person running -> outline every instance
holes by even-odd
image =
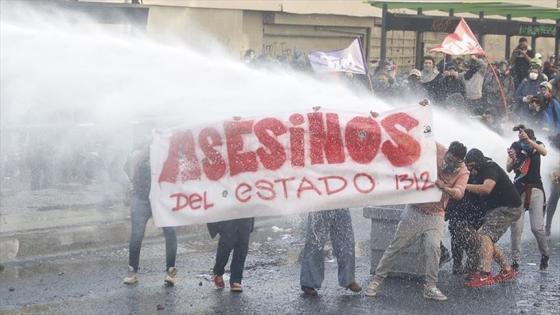
[[[305,234],[305,245],[302,254],[300,281],[301,288],[304,294],[310,296],[317,296],[317,289],[321,287],[324,277],[324,245],[330,237],[334,254],[337,259],[338,269],[338,281],[340,286],[348,289],[354,292],[360,292],[362,289],[355,280],[355,244],[350,211],[347,209],[336,209],[309,213],[307,223]]]
[[[444,219],[445,209],[450,198],[457,200],[462,199],[468,181],[469,173],[463,161],[466,153],[466,147],[456,140],[450,144],[448,151],[441,145],[437,145],[437,165],[438,173],[435,185],[443,191],[440,202],[407,205],[401,220],[398,225],[394,238],[389,246],[385,251],[376,269],[374,277],[370,282],[366,291],[366,296],[373,297],[377,295],[380,286],[391,270],[398,255],[406,249],[416,243],[418,239],[422,239],[422,247],[423,255],[418,256],[426,259],[418,264],[426,265],[423,294],[424,298],[443,301],[448,299],[437,287],[440,255],[440,244],[444,235]]]
[[[207,224],[210,235],[213,239],[218,234],[220,234],[219,242],[216,253],[216,260],[213,269],[213,282],[218,289],[223,289],[225,286],[223,276],[228,261],[231,253],[234,252],[230,266],[231,273],[230,280],[230,290],[233,292],[243,292],[242,281],[245,262],[248,252],[250,235],[254,228],[254,218],[242,218],[237,219]]]
[[[515,175],[514,183],[523,201],[523,207],[529,214],[531,229],[537,241],[541,257],[540,270],[547,270],[549,262],[549,250],[544,225],[545,197],[540,171],[541,161],[541,157],[546,155],[547,151],[543,143],[537,140],[532,129],[527,129],[522,125],[514,127],[514,131],[518,131],[519,140],[513,143],[508,151],[507,172],[514,171]],[[521,257],[521,238],[523,230],[524,220],[523,213],[518,220],[511,225],[511,240],[513,264],[514,269],[518,270]]]
[[[130,169],[126,165],[131,164],[132,174],[127,172],[132,181],[131,225],[131,233],[129,245],[129,271],[123,282],[129,285],[139,283],[138,275],[140,252],[147,222],[152,216],[152,211],[149,198],[151,182],[151,173],[149,151],[147,144],[144,148],[134,154],[127,162],[125,166],[125,170]],[[177,239],[174,227],[164,227],[163,231],[165,239],[166,253],[166,274],[164,280],[165,285],[170,286],[175,286],[177,270],[175,266],[177,249]]]
[[[481,249],[482,270],[478,273],[471,275],[465,285],[469,287],[476,287],[493,284],[497,282],[509,280],[515,278],[517,272],[511,267],[497,243],[501,236],[506,232],[510,225],[518,220],[521,215],[521,199],[514,186],[507,174],[500,166],[485,156],[480,150],[473,148],[466,155],[465,162],[469,170],[481,179],[482,184],[468,184],[466,190],[471,193],[484,196],[488,211],[484,217],[482,225],[478,231],[479,242]],[[492,277],[491,270],[493,258],[499,263],[501,270],[498,275]]]

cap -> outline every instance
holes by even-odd
[[[551,83],[547,81],[543,81],[545,82],[540,83],[539,87],[543,88],[543,87],[551,91],[553,88]]]
[[[409,74],[409,76],[416,76],[421,77],[422,75],[420,70],[416,69],[412,69]]]

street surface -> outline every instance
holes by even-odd
[[[202,236],[198,239],[180,239],[177,266],[179,271],[177,286],[169,288],[163,286],[164,254],[163,237],[145,241],[141,258],[140,284],[130,287],[122,285],[122,278],[126,275],[127,249],[123,246],[49,258],[8,264],[0,276],[0,314],[294,314],[298,313],[319,314],[405,314],[560,314],[560,243],[558,233],[551,240],[552,249],[551,266],[547,272],[538,272],[539,257],[531,234],[525,243],[525,259],[521,265],[520,277],[516,281],[478,289],[464,289],[462,277],[450,274],[451,264],[447,264],[440,273],[440,289],[450,297],[447,302],[428,301],[423,298],[417,282],[403,279],[387,279],[378,298],[369,298],[338,287],[336,277],[336,263],[327,250],[326,278],[317,298],[303,297],[299,287],[299,264],[297,260],[301,247],[301,230],[293,228],[266,229],[254,232],[246,266],[243,293],[235,294],[227,290],[216,290],[209,280],[217,241]],[[361,242],[368,234],[356,231],[357,242],[357,281],[366,287],[369,276],[368,248],[366,242]]]

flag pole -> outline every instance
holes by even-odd
[[[487,55],[485,55],[488,65],[491,69],[491,70],[495,77],[497,82],[501,97],[504,108],[504,110],[508,120],[510,120],[511,119],[510,112],[507,106],[507,101],[504,89],[501,81],[495,69],[490,62],[494,61]]]
[[[366,71],[366,76],[368,79],[369,86],[370,90],[373,94],[373,88],[372,81],[369,72],[369,68],[363,52],[364,52],[364,47],[363,49],[362,41],[361,37],[357,37],[360,49],[362,60],[363,65]]]

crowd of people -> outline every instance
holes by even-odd
[[[521,38],[518,45],[513,51],[510,59],[497,61],[489,63],[486,57],[473,55],[468,57],[447,58],[438,62],[431,56],[424,56],[422,69],[413,69],[407,74],[398,74],[392,62],[382,61],[372,73],[373,92],[381,98],[389,100],[396,98],[425,96],[434,104],[450,110],[463,112],[467,116],[480,119],[493,130],[501,134],[504,132],[504,123],[512,122],[522,123],[540,132],[554,135],[560,133],[560,76],[558,76],[558,69],[553,60],[543,60],[542,54],[533,52],[528,46],[527,38]]]

